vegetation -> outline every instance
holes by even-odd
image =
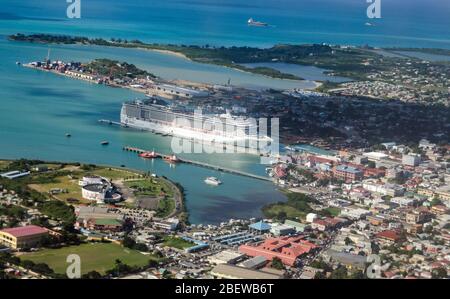
[[[75,219],[74,207],[68,205],[63,202],[55,200],[51,200],[44,203],[40,206],[38,208],[42,213],[54,219],[62,221],[64,225],[70,227],[74,225]]]
[[[287,202],[280,202],[266,205],[262,209],[265,217],[272,218],[277,218],[283,221],[283,218],[294,219],[301,218],[305,218],[307,214],[314,211],[310,206],[311,203],[315,203],[317,201],[306,195],[299,193],[287,193]]]
[[[65,274],[68,265],[66,261],[67,256],[71,254],[76,254],[80,256],[81,260],[81,270],[82,274],[86,274],[95,271],[104,275],[109,269],[114,269],[116,265],[115,261],[118,259],[131,266],[146,266],[150,260],[160,260],[156,257],[151,255],[144,255],[134,250],[128,249],[113,243],[90,243],[77,246],[73,246],[56,249],[45,249],[35,253],[26,254],[20,257],[22,261],[31,261],[37,264],[42,263],[46,264],[57,273]]]
[[[284,270],[284,266],[280,258],[276,257],[275,256],[272,260],[272,267],[275,269],[280,270]]]
[[[147,44],[137,40],[132,41],[117,39],[106,40],[101,38],[96,38],[92,39],[85,37],[43,34],[39,34],[25,35],[20,33],[9,36],[10,40],[44,43],[73,44],[95,45],[115,47],[136,48],[171,51],[180,53],[192,60],[203,63],[215,64],[240,69],[246,71],[279,78],[296,79],[300,79],[292,75],[283,73],[270,68],[248,68],[242,65],[246,63],[269,62],[281,62],[308,65],[314,65],[332,70],[339,75],[358,78],[365,77],[370,68],[362,63],[367,59],[378,55],[377,54],[359,49],[337,49],[327,45],[316,44],[296,45],[280,44],[270,48],[238,47],[223,47],[175,45],[171,44],[164,45],[160,44]]]
[[[194,246],[195,244],[193,243],[177,237],[171,236],[164,236],[163,239],[163,245],[166,246],[175,248],[183,250],[184,249]]]
[[[126,77],[133,78],[141,78],[150,77],[155,78],[155,76],[147,71],[139,69],[135,65],[108,59],[96,59],[85,66],[91,73],[96,74],[103,76],[108,76],[112,78],[122,79]]]

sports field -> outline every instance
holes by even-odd
[[[65,247],[60,249],[45,249],[38,252],[27,254],[20,256],[21,260],[30,260],[36,263],[45,263],[57,273],[65,274],[69,264],[66,261],[68,255],[73,254],[79,255],[81,259],[81,272],[84,274],[94,270],[102,274],[114,267],[116,259],[120,260],[125,264],[132,266],[143,266],[147,264],[150,259],[156,259],[150,255],[144,255],[137,251],[128,249],[113,243],[89,243],[78,246]]]

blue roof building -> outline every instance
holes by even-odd
[[[266,223],[261,220],[261,221],[254,223],[250,225],[249,224],[249,229],[252,230],[257,231],[262,233],[263,232],[269,232],[271,228],[271,225],[267,223]]]

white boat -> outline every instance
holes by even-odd
[[[250,26],[265,27],[269,25],[268,24],[263,22],[257,21],[252,18],[250,18],[247,23],[248,23],[249,27]]]
[[[220,180],[215,177],[209,177],[204,180],[206,184],[217,186],[221,185],[223,183]]]

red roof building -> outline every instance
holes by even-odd
[[[376,234],[376,236],[377,238],[382,240],[394,243],[399,242],[401,239],[401,237],[397,231],[391,230],[386,230]]]
[[[33,225],[29,225],[31,226],[18,227],[0,230],[0,244],[14,249],[23,248],[29,248],[38,245],[49,233],[47,229]]]
[[[316,245],[304,239],[304,236],[298,237],[291,237],[271,238],[267,239],[262,243],[256,246],[252,245],[242,245],[239,247],[239,251],[247,255],[254,257],[259,256],[263,256],[269,260],[273,260],[273,258],[279,258],[285,265],[292,266],[294,265],[298,257],[309,252],[317,247]]]
[[[48,231],[47,229],[37,226],[33,225],[29,225],[29,226],[10,228],[4,229],[0,231],[1,232],[10,234],[17,238],[21,237],[25,237],[43,233],[47,233]]]

